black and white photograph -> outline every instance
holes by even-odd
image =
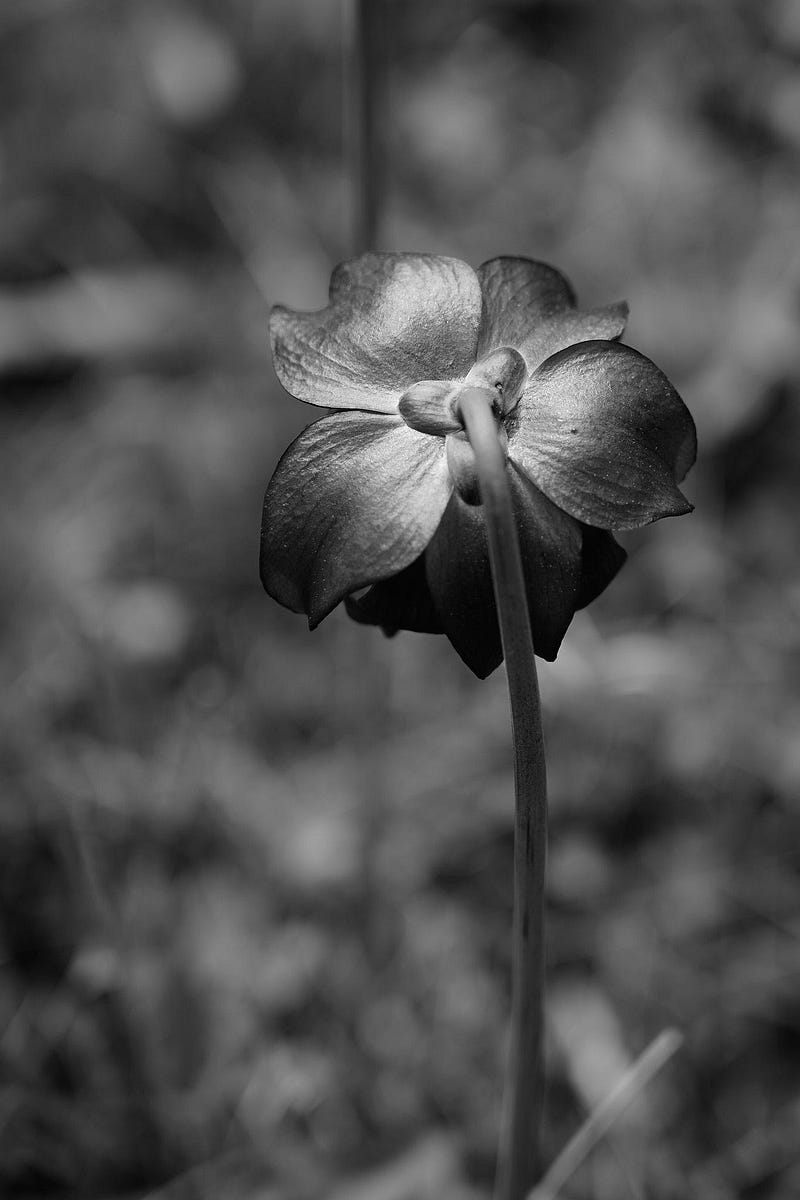
[[[783,0],[0,0],[0,1196],[5,1200],[797,1200],[800,1195],[800,1]]]

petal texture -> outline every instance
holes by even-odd
[[[483,306],[478,351],[479,358],[498,347],[507,346],[518,348],[533,326],[551,318],[556,314],[574,309],[576,301],[573,289],[564,276],[549,265],[526,258],[498,257],[482,264],[477,271],[483,298]]]
[[[694,422],[675,389],[652,362],[634,350],[607,340],[577,344],[548,358],[531,377],[519,405],[507,419],[510,458],[559,507],[582,522],[605,529],[638,527],[662,517],[692,511],[677,486],[695,459],[696,445]]]
[[[441,523],[425,553],[426,572],[433,600],[449,639],[463,660],[482,679],[499,665],[503,657],[491,576],[483,508],[466,504],[456,492],[450,500]],[[509,475],[519,536],[534,645],[537,655],[553,661],[575,610],[581,579],[582,530],[578,523],[557,508],[512,466]]]
[[[344,412],[327,416],[306,429],[285,452],[266,491],[262,528],[261,577],[267,592],[286,607],[307,613],[312,629],[348,594],[400,572],[421,554],[437,527],[452,491],[443,440],[412,431],[399,417]]]
[[[546,358],[561,349],[587,340],[619,338],[624,331],[629,307],[623,301],[605,308],[583,312],[576,309],[576,298],[571,285],[557,270],[543,263],[521,258],[502,257],[485,262],[477,271],[483,296],[483,308],[478,349],[479,358],[500,346],[513,346],[523,355],[529,372],[534,371]]]
[[[452,379],[465,375],[474,362],[481,311],[480,285],[473,269],[457,259],[428,255],[367,253],[336,268],[331,279],[329,306],[318,312],[298,313],[277,305],[270,314],[270,334],[276,371],[283,387],[296,398],[318,406],[388,413],[395,412],[400,394],[418,380]]]

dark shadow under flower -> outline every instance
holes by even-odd
[[[567,281],[550,266],[522,258],[497,258],[474,270],[456,259],[414,254],[366,254],[335,269],[328,308],[312,314],[274,308],[269,326],[277,375],[285,388],[298,399],[332,411],[307,428],[285,452],[266,491],[261,546],[261,575],[266,590],[283,605],[307,615],[312,629],[343,599],[352,618],[392,633],[401,629],[445,634],[474,673],[484,678],[503,661],[484,525],[471,450],[458,415],[458,397],[466,386],[485,389],[506,452],[536,654],[553,660],[575,611],[603,592],[626,558],[609,530],[631,528],[692,509],[677,487],[696,457],[693,419],[672,385],[651,361],[617,341],[625,329],[626,304],[582,312]]]

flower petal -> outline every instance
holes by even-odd
[[[399,418],[376,414],[338,413],[323,418],[304,431],[285,452],[268,487],[264,504],[261,551],[261,578],[268,593],[285,606],[308,614],[310,627],[316,626],[345,596],[399,572],[421,554],[436,529],[452,490],[443,440],[414,432]]]
[[[600,595],[612,581],[627,559],[627,552],[616,541],[608,531],[584,525],[581,559],[581,579],[576,604],[576,609],[584,608]]]
[[[485,678],[501,664],[503,656],[494,597],[484,519],[482,509],[468,505],[454,492],[424,556],[426,575],[435,606],[449,640],[467,666],[481,679]]]
[[[563,275],[546,264],[523,258],[502,257],[485,262],[477,271],[483,295],[483,309],[478,348],[479,358],[498,347],[513,346],[524,357],[529,372],[533,371],[548,357],[559,350],[582,341],[598,339],[617,339],[624,331],[629,307],[623,302],[587,312],[577,311],[574,291]]]
[[[575,611],[581,578],[581,554],[583,539],[580,525],[542,494],[514,465],[510,463],[509,476],[517,521],[534,646],[539,656],[551,661],[556,658],[560,645]]]
[[[277,305],[270,314],[270,334],[276,371],[283,387],[296,398],[318,406],[388,413],[396,412],[399,396],[416,380],[456,378],[465,375],[474,361],[481,310],[480,286],[473,268],[456,259],[429,255],[368,253],[338,266],[331,277],[329,307],[314,313],[298,313]]]
[[[550,499],[576,519],[599,528],[631,529],[665,516],[682,514],[692,509],[677,487],[696,457],[696,436],[693,420],[675,389],[652,362],[631,348],[607,341],[591,341],[571,347],[548,358],[530,378],[520,403],[506,421],[509,438],[509,457]]]
[[[503,656],[493,589],[483,508],[468,505],[455,492],[425,554],[426,571],[433,599],[451,643],[474,673],[483,679],[500,664]],[[582,533],[579,524],[552,504],[512,466],[509,474],[521,551],[534,647],[537,655],[553,661],[574,612],[580,585]]]
[[[561,314],[544,322],[532,331],[521,343],[519,349],[530,371],[534,370],[553,354],[561,350],[585,341],[618,339],[624,332],[628,314],[628,304],[623,301],[601,308],[584,312],[576,310]]]
[[[483,263],[477,270],[483,298],[483,307],[478,348],[479,359],[495,348],[506,346],[517,348],[530,332],[531,328],[559,313],[574,309],[576,301],[574,292],[568,281],[552,266],[526,258],[499,257]]]
[[[399,630],[436,634],[445,632],[434,606],[425,574],[424,553],[395,576],[376,584],[361,597],[349,596],[345,601],[347,612],[354,620],[362,624],[379,625],[389,637]]]

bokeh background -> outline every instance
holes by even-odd
[[[334,613],[315,634],[263,595],[256,573],[262,491],[281,451],[312,414],[279,390],[264,335],[269,304],[320,307],[331,267],[349,250],[351,197],[344,154],[340,4],[331,0],[5,0],[0,4],[0,638],[0,1193],[9,1196],[236,1200],[478,1200],[491,1192],[508,1003],[512,786],[504,673],[476,682],[444,641],[405,633],[390,642]],[[382,247],[451,253],[474,263],[504,252],[557,263],[588,305],[630,300],[629,340],[669,373],[697,417],[702,455],[686,487],[697,512],[622,538],[632,560],[604,597],[575,620],[557,663],[542,668],[552,811],[549,904],[548,1154],[552,1156],[659,1030],[676,1026],[685,1044],[564,1189],[573,1200],[787,1198],[800,1194],[800,409],[800,6],[790,0],[495,0],[384,0],[381,59]]]

